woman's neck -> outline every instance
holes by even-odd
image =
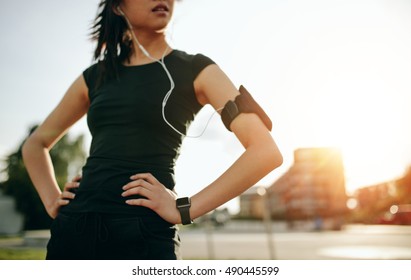
[[[133,43],[132,52],[130,56],[130,62],[127,64],[133,65],[137,65],[149,63],[153,61],[153,58],[159,60],[173,50],[168,44],[165,38],[165,34],[162,33],[158,34],[145,35],[144,33],[140,33],[133,38]]]

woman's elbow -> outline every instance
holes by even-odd
[[[45,148],[44,145],[39,137],[38,137],[33,133],[27,137],[22,146],[22,153],[23,161],[27,161],[28,157],[29,159],[34,152],[35,154],[37,150],[41,150]]]
[[[280,167],[283,163],[283,157],[281,153],[281,152],[278,151],[278,152],[275,158],[274,165],[275,166],[274,169]]]
[[[279,148],[276,148],[272,151],[271,156],[271,164],[272,170],[273,170],[279,167],[283,164],[283,157],[281,153],[278,149]]]
[[[271,171],[279,167],[283,164],[283,157],[280,151],[277,146],[273,141],[265,146],[263,153],[265,158],[265,162],[267,163],[268,167]]]
[[[22,146],[22,156],[24,161],[26,161],[29,156],[30,155],[33,148],[34,143],[33,143],[34,141],[32,137],[33,136],[28,136],[24,142]]]

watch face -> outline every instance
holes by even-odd
[[[191,202],[189,197],[184,197],[182,198],[178,198],[176,202],[178,208],[179,207],[187,207],[191,205]]]

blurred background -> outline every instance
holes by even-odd
[[[274,123],[273,134],[284,156],[284,164],[242,195],[201,219],[193,226],[182,229],[183,249],[186,258],[249,259],[270,258],[291,259],[353,258],[390,259],[411,259],[411,144],[411,82],[411,2],[407,0],[254,0],[183,0],[176,4],[175,15],[168,31],[169,41],[174,48],[209,56],[222,68],[237,86],[244,84],[266,111]],[[20,146],[31,130],[43,120],[57,104],[73,80],[92,63],[93,44],[88,35],[97,10],[98,0],[79,1],[41,0],[37,1],[0,1],[0,29],[2,41],[0,48],[0,234],[0,258],[19,258],[17,251],[28,253],[22,258],[42,258],[50,222],[28,178],[21,160]],[[202,138],[186,139],[176,169],[177,189],[180,195],[192,195],[218,177],[242,152],[242,147],[224,127],[216,115]],[[83,118],[51,152],[60,185],[80,171],[87,154],[91,137]],[[190,135],[202,131],[213,109],[205,107],[192,125]]]

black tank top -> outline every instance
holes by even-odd
[[[110,80],[97,87],[99,67],[96,63],[84,71],[83,75],[89,90],[90,105],[87,116],[87,123],[92,136],[89,156],[82,172],[82,179],[75,198],[66,206],[61,209],[62,212],[93,212],[141,215],[146,215],[152,212],[149,208],[126,205],[125,200],[133,197],[125,198],[121,196],[123,186],[130,181],[129,177],[134,174],[148,172],[153,174],[166,188],[173,189],[175,184],[174,175],[174,167],[179,154],[181,145],[184,137],[177,133],[164,122],[162,115],[162,100],[170,88],[170,82],[162,66],[157,61],[149,64],[134,66],[119,65],[119,75],[117,79]],[[164,61],[175,83],[175,87],[165,107],[166,119],[177,129],[185,135],[190,124],[201,107],[196,98],[193,83],[198,74],[207,66],[214,63],[211,59],[201,54],[191,55],[178,50],[174,50],[165,57]]]

